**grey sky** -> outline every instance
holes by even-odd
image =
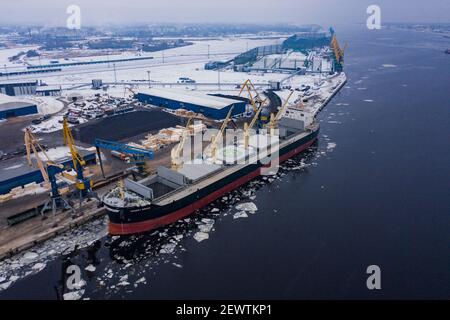
[[[295,23],[299,24],[316,23],[327,25],[335,24],[364,22],[367,18],[366,9],[369,4],[377,4],[381,7],[382,21],[389,22],[450,22],[450,0],[301,0],[149,0],[1,0],[0,7],[0,24],[6,23],[10,24],[35,23],[44,24],[49,26],[64,25],[67,18],[66,9],[68,5],[75,4],[80,6],[82,15],[82,23],[86,25],[112,23],[120,24],[127,23],[146,23],[169,22],[192,23],[210,22],[251,23]]]

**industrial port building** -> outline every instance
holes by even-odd
[[[34,95],[36,91],[36,88],[38,84],[38,81],[16,81],[8,80],[10,81],[6,81],[0,82],[0,92],[1,94],[5,94],[10,96],[29,95]]]
[[[232,114],[235,115],[245,113],[246,102],[241,100],[215,96],[197,92],[172,89],[149,88],[149,89],[142,90],[137,93],[137,98],[140,102],[171,109],[184,109],[199,113],[211,118],[218,119],[224,119],[232,106],[233,108]]]
[[[18,101],[8,96],[4,95],[0,93],[0,119],[4,119],[12,117],[27,115],[39,113],[36,104],[30,102],[22,101]]]

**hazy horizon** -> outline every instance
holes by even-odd
[[[176,0],[165,1],[159,0],[152,0],[148,2],[137,0],[120,1],[114,0],[109,1],[101,0],[96,1],[80,0],[42,0],[38,2],[31,0],[2,1],[2,9],[0,13],[1,23],[5,25],[15,24],[53,26],[64,26],[68,16],[66,10],[69,5],[78,5],[81,10],[81,21],[85,26],[114,25],[124,25],[162,23],[186,24],[193,23],[281,24],[317,24],[326,25],[364,23],[368,17],[366,10],[369,5],[376,4],[380,6],[382,22],[415,23],[450,23],[450,0],[432,0],[425,2],[417,0],[412,0],[407,2],[399,0],[383,0],[379,1],[361,0],[347,0],[338,2],[331,0],[307,0],[299,1],[291,0],[271,1],[265,0],[244,2],[236,0],[221,1],[195,0],[190,1]]]

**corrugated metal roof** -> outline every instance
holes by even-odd
[[[150,88],[148,89],[139,90],[138,94],[150,95],[160,97],[166,99],[188,103],[202,106],[217,109],[222,109],[232,104],[242,103],[242,101],[225,98],[221,97],[213,96],[203,93],[196,91],[190,91],[175,89],[170,89]]]

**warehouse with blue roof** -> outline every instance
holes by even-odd
[[[192,111],[196,113],[200,113],[207,117],[219,120],[225,118],[231,107],[233,107],[232,115],[237,115],[245,112],[246,105],[246,101],[216,96],[196,91],[192,91],[173,89],[150,88],[148,89],[141,90],[135,95],[140,102],[156,106],[175,110],[178,109],[183,109]]]
[[[7,96],[0,93],[0,119],[5,119],[13,117],[20,116],[29,115],[38,113],[38,109],[36,104],[31,102],[23,101],[18,100],[12,97]]]

